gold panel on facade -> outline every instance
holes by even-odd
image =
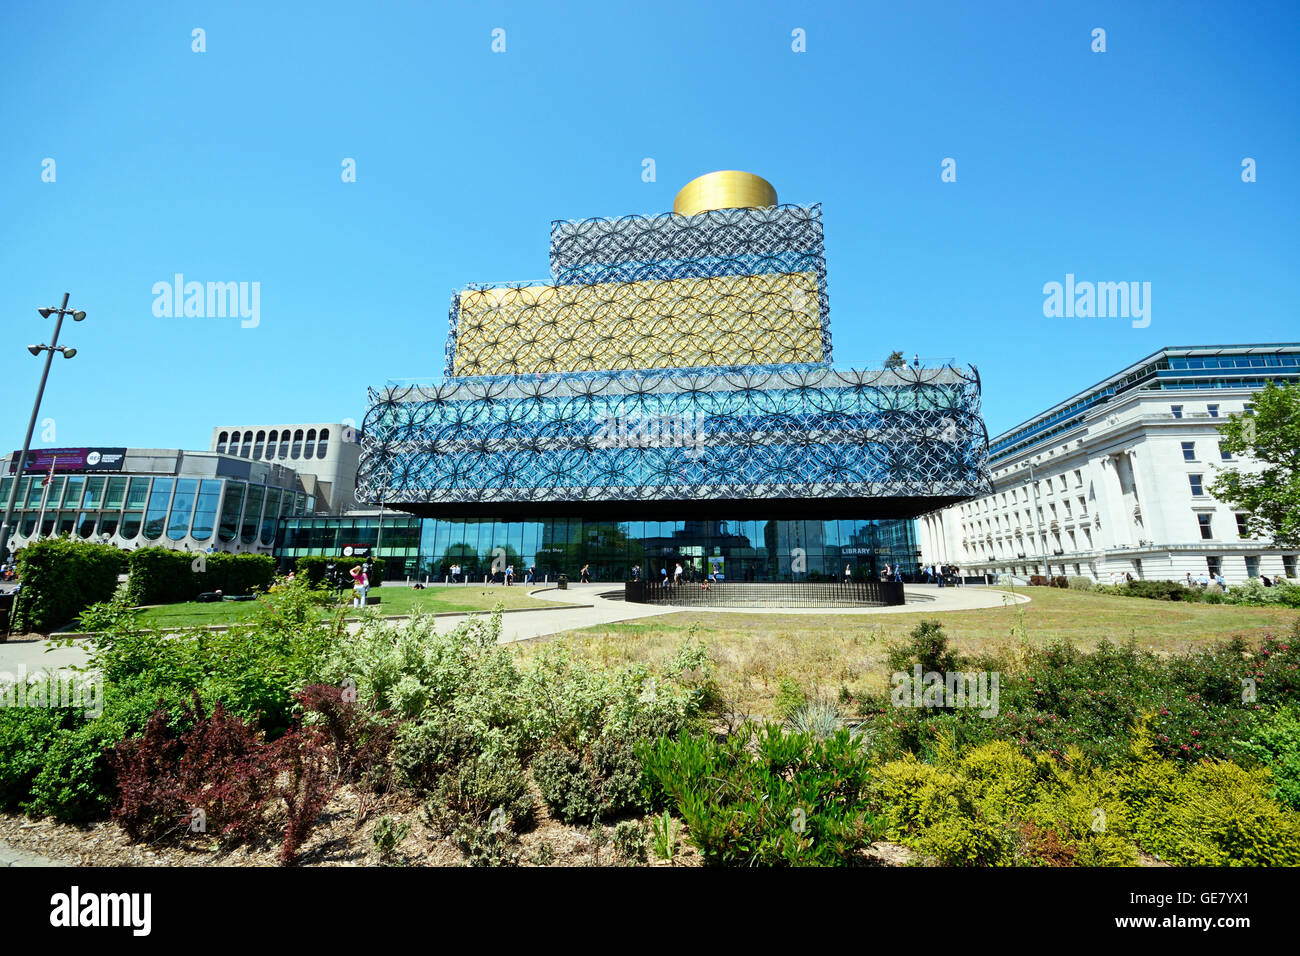
[[[460,292],[453,373],[459,376],[819,362],[823,357],[817,274],[804,272],[629,282],[475,290]]]
[[[674,201],[673,212],[679,215],[692,216],[704,211],[734,208],[757,208],[777,205],[777,195],[773,186],[763,178],[751,173],[732,170],[725,170],[705,174],[687,183],[678,193]]]

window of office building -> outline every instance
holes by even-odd
[[[218,533],[219,539],[223,542],[229,542],[233,541],[238,532],[238,527],[246,485],[241,482],[227,481],[222,507]]]
[[[1189,474],[1189,484],[1192,496],[1204,496],[1203,477],[1201,474]]]
[[[314,456],[316,435],[316,431],[314,428],[307,431],[303,455],[303,458],[311,460]]]
[[[1214,418],[1218,417],[1219,408],[1219,404],[1207,404],[1207,412],[1210,418]]]
[[[261,518],[261,511],[266,489],[259,485],[249,485],[240,534],[240,541],[245,544],[251,544],[257,535]]]
[[[1284,573],[1287,578],[1292,579],[1296,578],[1297,566],[1297,555],[1283,555],[1283,561]]]
[[[104,503],[103,507],[107,510],[119,510],[123,507],[128,479],[124,477],[118,476],[109,479],[107,484]]]
[[[180,479],[177,484],[176,491],[170,510],[170,518],[167,529],[167,535],[170,540],[177,541],[182,540],[188,533],[198,489],[198,479]]]
[[[86,485],[82,507],[86,509],[98,509],[102,507],[105,483],[106,479],[102,477],[91,477],[86,479]]]
[[[262,545],[269,545],[273,543],[282,495],[281,489],[271,487],[267,492],[267,497],[259,540]]]
[[[1185,441],[1181,443],[1182,454],[1185,461],[1191,461],[1195,459],[1195,443],[1191,441]]]
[[[266,435],[265,431],[259,430],[256,435],[252,456],[255,459],[262,459],[264,450]]]
[[[1171,413],[1173,418],[1178,419],[1182,419],[1183,405],[1171,405]]]
[[[1201,539],[1210,539],[1213,537],[1212,528],[1212,515],[1207,513],[1201,513],[1196,516],[1199,524]]]
[[[1228,461],[1232,460],[1232,454],[1225,448],[1224,443],[1220,442],[1219,445],[1219,449],[1221,460]]]
[[[1238,534],[1242,538],[1246,538],[1250,537],[1248,530],[1248,517],[1244,514],[1238,513],[1234,515]]]
[[[100,535],[112,535],[117,531],[119,523],[119,516],[115,513],[106,513],[101,517],[100,524]]]
[[[125,539],[132,539],[138,536],[140,532],[142,524],[143,513],[139,511],[127,511],[123,513],[120,536]]]
[[[39,508],[45,489],[42,483],[42,478],[33,478],[28,486],[27,503],[26,507],[31,508]]]
[[[154,479],[146,510],[143,531],[146,540],[158,540],[163,533],[171,492],[175,481],[170,478],[158,478]]]
[[[79,508],[85,484],[85,478],[81,476],[68,476],[61,507],[71,509]],[[48,505],[53,508],[59,504],[58,499],[51,497]]]
[[[221,480],[206,479],[201,482],[195,508],[191,536],[198,541],[206,541],[211,538],[215,529],[216,519],[220,501]]]
[[[1222,566],[1222,561],[1221,557],[1215,556],[1206,556],[1208,574],[1212,577],[1221,574]]]
[[[148,495],[150,482],[150,478],[131,478],[127,494],[125,508],[129,510],[142,510],[145,506]]]
[[[316,457],[323,460],[327,454],[329,438],[330,436],[329,429],[322,429],[320,433],[319,440],[317,446],[317,453]]]
[[[290,457],[295,460],[299,458],[301,454],[303,437],[303,429],[296,429],[293,434],[293,440]]]
[[[227,450],[227,445],[229,437],[227,432],[223,431],[219,433],[216,448],[217,453],[225,454]]]
[[[61,476],[54,478],[48,485],[44,495],[46,507],[56,507],[62,496],[66,479]]]
[[[281,431],[280,438],[279,453],[278,458],[283,459],[288,457],[290,445],[290,431],[287,429]]]
[[[269,460],[275,457],[278,449],[278,439],[279,433],[277,429],[272,429],[268,434],[267,443],[266,456]]]
[[[77,524],[77,535],[83,539],[90,539],[95,533],[98,514],[94,512],[81,512]]]
[[[1246,556],[1245,560],[1246,570],[1246,574],[1248,578],[1255,579],[1260,577],[1260,558],[1257,556]]]

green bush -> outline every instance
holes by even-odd
[[[38,539],[17,552],[18,574],[23,586],[15,606],[13,625],[15,632],[48,633],[74,621],[79,613],[94,603],[108,601],[117,589],[119,574],[123,572],[126,552],[108,546],[63,538]]]
[[[215,553],[207,554],[153,547],[138,549],[129,553],[128,595],[132,603],[138,606],[194,601],[200,593],[220,590],[226,595],[245,595],[268,590],[274,580],[275,560],[267,555]]]
[[[1242,743],[1243,752],[1268,768],[1272,776],[1271,794],[1278,800],[1293,809],[1300,810],[1300,707],[1291,706],[1278,710],[1262,719]]]
[[[647,777],[647,793],[657,805],[668,805],[686,824],[689,838],[710,865],[845,865],[857,861],[860,849],[883,831],[869,796],[870,778],[867,755],[846,729],[823,741],[799,734],[787,734],[774,724],[759,729],[747,728],[726,738],[680,736],[675,740],[664,738],[637,748]]]
[[[1094,585],[1093,579],[1083,576],[1068,576],[1068,588],[1074,590],[1090,591]]]
[[[532,772],[543,798],[555,816],[564,822],[590,824],[597,820],[606,821],[629,812],[643,812],[649,808],[642,793],[642,767],[631,746],[621,741],[603,739],[577,752],[559,746],[542,751],[532,761]]]

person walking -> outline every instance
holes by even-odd
[[[353,566],[349,573],[353,583],[353,598],[352,607],[365,607],[369,585],[368,575],[362,566]]]
[[[584,564],[580,571],[580,583],[590,583],[589,564]]]
[[[515,572],[513,564],[508,564],[505,570],[504,580],[505,586],[512,586]]]
[[[851,565],[847,563],[844,570],[844,583],[850,583],[851,579]]]
[[[674,577],[674,586],[681,586],[684,571],[680,562],[675,564]]]

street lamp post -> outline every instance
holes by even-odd
[[[65,293],[60,308],[43,308],[38,310],[42,317],[47,318],[54,314],[58,316],[51,344],[33,345],[27,348],[35,357],[43,351],[47,353],[27,432],[17,463],[6,504],[3,520],[0,524],[0,555],[8,556],[10,531],[18,491],[29,450],[53,356],[56,351],[61,352],[66,360],[75,357],[76,349],[57,345],[64,315],[72,315],[74,321],[83,321],[86,316],[85,311],[76,311],[68,309],[69,293]]]

